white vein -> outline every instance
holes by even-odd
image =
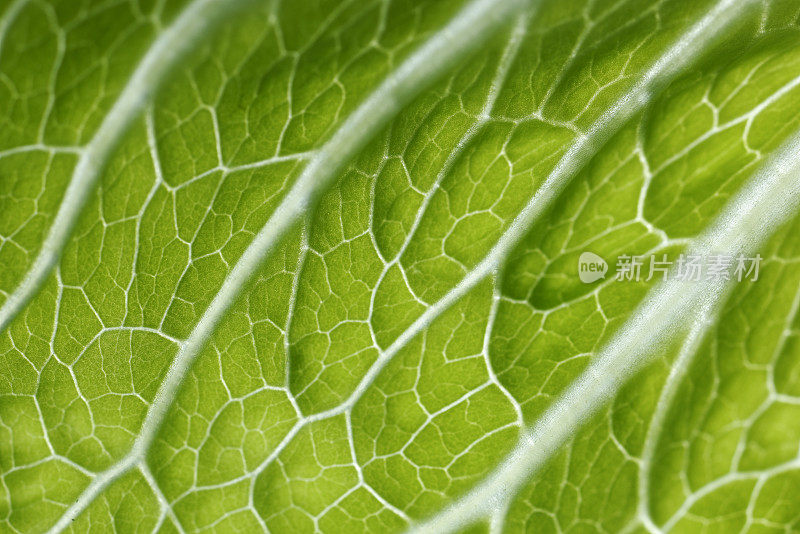
[[[589,131],[574,144],[560,160],[539,189],[482,261],[442,298],[430,306],[381,354],[343,406],[333,409],[330,413],[340,413],[369,387],[396,353],[416,336],[430,325],[433,320],[468,293],[473,288],[493,272],[497,270],[533,224],[549,207],[565,188],[570,181],[603,144],[631,118],[641,111],[659,89],[666,85],[720,38],[733,22],[753,5],[753,1],[724,0],[717,3],[709,13],[694,25],[653,64],[640,81],[609,108],[598,120]]]
[[[159,35],[140,62],[95,134],[86,146],[78,150],[79,158],[59,208],[38,255],[18,286],[0,308],[0,331],[4,330],[40,288],[58,260],[87,201],[107,161],[119,140],[138,116],[157,88],[182,56],[193,44],[204,36],[212,24],[218,24],[232,8],[243,0],[195,0],[181,14],[169,28]]]
[[[610,137],[649,102],[654,94],[684,69],[705,50],[711,47],[727,28],[748,8],[749,4],[726,0],[721,2],[660,57],[637,84],[605,112],[595,125],[562,158],[543,184],[488,255],[450,291],[441,299],[429,307],[380,355],[348,398],[337,407],[299,419],[280,443],[253,472],[228,481],[226,485],[257,476],[281,453],[305,425],[348,412],[397,353],[437,317],[498,268],[535,220],[544,212],[579,170],[603,144]],[[432,47],[451,46],[459,34],[447,28],[473,24],[487,6],[485,2],[476,2],[459,15],[441,34],[434,37],[383,83],[345,123],[329,142],[313,155],[312,159],[284,201],[250,246],[229,277],[217,297],[223,297],[228,306],[242,286],[227,286],[233,277],[241,284],[254,272],[260,262],[290,225],[295,223],[332,179],[336,171],[364,141],[374,134],[382,123],[377,123],[371,113],[385,113],[387,121],[403,104],[391,97],[387,106],[383,100],[395,93],[398,98],[414,87],[406,83],[408,79],[394,80],[401,73],[409,77],[419,76],[424,63],[419,55],[433,53]],[[168,404],[197,353],[197,347],[192,353],[181,351],[165,382],[169,390],[153,405]],[[217,323],[203,322],[214,308],[213,302],[195,330],[208,336]],[[156,424],[146,428],[142,434],[155,432],[164,416],[165,410]],[[445,67],[450,63],[440,59],[439,68]],[[239,267],[244,263],[249,266],[246,271]]]
[[[511,0],[499,4],[486,0],[473,2],[441,32],[429,41],[382,84],[355,112],[320,151],[312,155],[309,164],[284,200],[234,268],[174,362],[149,412],[139,438],[128,456],[95,479],[76,505],[61,519],[76,515],[109,483],[120,476],[143,458],[193,360],[242,288],[283,234],[293,225],[334,178],[337,170],[435,74],[442,71],[458,57],[484,39],[478,37],[487,35],[524,3]],[[571,148],[487,257],[444,298],[429,308],[392,346],[402,347],[441,313],[500,265],[512,248],[588,159],[618,128],[639,111],[655,92],[689,64],[698,53],[712,44],[720,34],[750,3],[723,1],[700,23],[694,27],[653,66],[639,83],[604,114],[590,131]],[[92,143],[82,153],[75,175],[84,178],[78,184],[88,190],[99,172],[98,163],[86,162]],[[389,349],[388,357],[380,359],[370,370],[354,395],[369,386],[396,351]],[[36,292],[37,278],[29,275],[20,288],[30,287],[29,294]],[[58,253],[46,258],[41,279],[45,277]],[[110,152],[113,142],[99,143],[97,150]],[[17,313],[3,314],[10,305],[7,301],[0,313],[0,321]],[[300,428],[297,424],[283,441],[288,442]],[[42,254],[31,271],[38,272]],[[127,103],[137,108],[141,107],[141,102]],[[51,251],[45,246],[42,255]],[[69,230],[60,233],[68,237]]]
[[[214,330],[263,261],[287,231],[297,223],[323,191],[330,185],[341,167],[412,98],[431,83],[458,59],[476,48],[525,5],[525,0],[472,0],[443,28],[430,38],[379,85],[314,155],[297,180],[230,272],[217,293],[174,359],[147,413],[140,432],[129,453],[121,460],[97,476],[53,528],[53,532],[60,532],[78,515],[112,482],[143,461],[190,367]],[[88,190],[99,172],[99,167],[84,152],[76,172],[79,184],[72,180],[64,204],[76,203],[69,191],[79,186],[81,194]],[[197,10],[205,11],[214,0],[198,0],[199,4],[193,4],[175,25],[188,18],[183,24],[198,31]],[[34,270],[34,277],[44,278],[60,252],[61,244],[57,251],[44,246],[45,263]],[[26,300],[36,290],[41,280],[29,276],[22,285]],[[152,67],[148,67],[146,75],[133,76],[132,84],[138,88],[145,81],[152,81]],[[162,49],[170,43],[157,42],[142,63],[147,63],[153,49],[171,56],[172,51]],[[137,91],[132,91],[136,101],[123,106],[126,111],[134,103],[137,112],[144,102]],[[296,424],[283,441],[288,443],[300,427]],[[26,302],[19,296],[13,308],[14,313]],[[56,229],[58,240],[66,239],[68,231]],[[177,34],[170,29],[159,41],[170,35],[173,41]],[[159,71],[163,70],[163,65],[152,59]],[[71,214],[77,206],[73,205],[67,209]],[[103,133],[108,117],[98,133]],[[0,309],[0,327],[4,316]],[[81,171],[81,161],[87,168]],[[126,88],[121,99],[130,91]],[[111,147],[103,144],[107,152]]]
[[[0,309],[0,331],[4,330],[39,289],[58,259],[87,200],[108,158],[119,140],[147,103],[158,86],[187,50],[207,33],[210,26],[223,20],[225,14],[238,3],[221,0],[195,0],[180,15],[153,43],[139,64],[89,144],[79,151],[80,157],[61,204],[38,256],[18,287],[9,297]],[[53,527],[54,533],[63,530],[107,485],[136,464],[133,458],[127,457],[93,480],[82,494]]]
[[[724,293],[725,283],[714,279],[702,282],[668,281],[657,285],[589,366],[567,389],[522,438],[513,451],[485,481],[440,513],[416,528],[418,532],[450,532],[492,512],[494,508],[515,495],[523,484],[568,440],[584,421],[608,402],[630,376],[642,367],[655,347],[663,346],[679,327],[695,320],[695,312],[707,305],[715,306]],[[689,252],[705,256],[724,254],[753,254],[775,230],[795,212],[800,199],[800,161],[796,156],[800,148],[800,132],[782,146],[770,160],[756,172],[738,195],[730,202],[708,231],[696,239]]]
[[[655,456],[658,440],[665,425],[668,413],[692,362],[710,327],[714,324],[719,308],[719,303],[708,300],[702,307],[695,322],[690,329],[676,359],[671,368],[658,399],[654,413],[649,423],[642,452],[638,477],[638,499],[637,516],[647,530],[653,533],[661,532],[653,520],[650,513],[650,482],[651,470]]]
[[[341,404],[329,410],[304,417],[297,421],[281,442],[253,472],[228,481],[226,485],[257,476],[273,462],[304,426],[310,423],[348,413],[394,356],[417,335],[428,327],[432,321],[498,268],[537,218],[544,212],[580,169],[608,139],[632,117],[640,112],[658,90],[669,82],[716,42],[732,23],[750,7],[750,3],[725,0],[718,3],[703,19],[693,26],[655,62],[638,83],[604,113],[591,129],[567,152],[508,230],[484,259],[441,299],[427,308],[377,359],[348,398]],[[475,506],[474,511],[483,509]]]

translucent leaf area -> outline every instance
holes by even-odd
[[[800,3],[796,0],[0,0],[0,532],[262,532],[721,533],[800,533],[800,121]],[[672,264],[692,254],[761,260],[746,278],[701,276],[692,283],[651,273],[657,259]],[[608,272],[587,284],[578,275],[587,251],[606,262]],[[644,257],[639,280],[619,279],[617,259]]]

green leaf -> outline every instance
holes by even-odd
[[[794,0],[157,0],[0,0],[0,525],[9,532],[254,532],[459,531],[526,532],[787,532],[799,529],[800,470],[799,219],[800,191],[800,8]],[[707,268],[694,282],[661,275],[628,282],[615,277],[621,256],[643,256],[645,274],[662,258],[676,264],[682,256],[748,258],[760,256],[758,276],[724,279]],[[584,284],[577,269],[584,251],[608,261],[606,276]]]

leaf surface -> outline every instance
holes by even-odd
[[[0,518],[5,531],[148,532],[482,530],[517,532],[784,532],[799,528],[800,458],[797,310],[800,300],[797,151],[800,125],[800,8],[792,1],[429,0],[249,2],[119,2],[18,0],[0,3],[0,447]],[[614,259],[626,255],[675,259],[689,253],[762,256],[757,281],[616,282]],[[577,274],[578,257],[588,250],[610,261],[606,279],[584,285]]]

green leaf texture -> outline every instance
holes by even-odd
[[[800,2],[783,0],[0,0],[0,532],[302,532],[783,533],[800,531],[800,173]],[[757,281],[615,281],[580,282],[576,264],[585,250],[609,259],[622,255],[743,254],[763,257]]]

